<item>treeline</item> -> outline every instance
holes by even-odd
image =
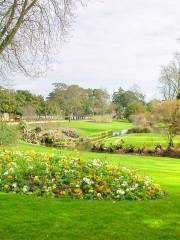
[[[83,88],[78,85],[69,85],[62,83],[55,83],[52,91],[51,91],[46,99],[40,95],[33,95],[30,91],[26,90],[12,90],[0,87],[0,110],[1,116],[5,113],[12,114],[18,116],[23,116],[27,118],[37,118],[41,116],[56,116],[64,118],[73,119],[80,119],[89,116],[102,115],[109,114],[118,119],[122,119],[126,118],[129,119],[133,115],[148,111],[153,103],[158,100],[153,100],[147,104],[145,101],[145,96],[137,87],[127,91],[121,88],[114,92],[112,96],[104,89],[99,89]]]
[[[26,90],[17,90],[7,89],[0,86],[0,111],[1,115],[5,113],[27,117],[27,118],[43,116],[58,116],[70,118],[82,118],[86,116],[93,115],[106,114],[112,112],[111,106],[110,97],[106,90],[100,89],[85,89],[77,85],[67,85],[63,83],[55,83],[53,91],[49,93],[49,95],[46,99],[40,95],[33,95],[30,91]]]

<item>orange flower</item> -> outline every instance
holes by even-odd
[[[65,191],[60,191],[59,194],[61,195],[65,195]]]
[[[111,191],[111,189],[109,188],[105,190],[107,191],[105,192],[110,193]]]
[[[106,186],[107,184],[108,183],[104,180],[102,180],[102,184]]]
[[[103,190],[103,186],[96,185],[97,190],[100,192]]]
[[[82,192],[83,191],[79,188],[75,188],[73,191],[78,194],[81,194]]]
[[[156,190],[152,189],[148,191],[151,193],[149,194],[152,194],[156,192],[154,191]]]
[[[99,181],[101,178],[98,176],[96,176],[95,179]]]

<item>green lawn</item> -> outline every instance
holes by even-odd
[[[128,134],[121,136],[117,137],[113,137],[109,138],[104,141],[103,142],[108,145],[111,143],[118,143],[122,139],[124,140],[124,144],[125,146],[132,145],[138,147],[143,147],[154,148],[157,144],[161,144],[163,147],[167,147],[167,135],[155,133],[140,133],[138,134]],[[176,136],[174,140],[175,147],[176,146],[180,146],[180,136]]]
[[[125,155],[107,154],[84,152],[75,152],[71,150],[61,150],[61,154],[69,154],[78,155],[85,158],[98,158],[105,159],[114,164],[121,164],[132,168],[136,168],[140,169],[141,173],[147,174],[155,179],[159,183],[166,192],[166,198],[153,201],[123,201],[119,202],[105,201],[96,201],[64,199],[50,199],[10,194],[0,194],[0,207],[1,211],[0,218],[0,240],[42,240],[46,239],[57,240],[72,239],[103,240],[180,240],[180,159],[176,159],[156,157]],[[55,152],[59,150],[45,147],[23,144],[13,149],[20,150],[29,150]]]
[[[52,124],[57,124],[62,127],[65,127],[78,129],[80,135],[83,136],[89,136],[94,133],[111,130],[114,131],[119,131],[123,129],[128,129],[132,127],[132,124],[125,121],[114,121],[111,123],[99,123],[88,121],[70,121],[72,122],[66,121],[60,121]],[[47,123],[50,124],[52,123]]]

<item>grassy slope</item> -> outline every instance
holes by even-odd
[[[157,144],[161,144],[162,146],[167,147],[167,136],[163,134],[153,133],[144,133],[140,134],[127,134],[119,137],[115,137],[109,138],[104,142],[108,144],[110,143],[114,143],[119,140],[123,139],[124,141],[124,145],[128,146],[129,145],[138,146],[136,147],[141,147],[146,146],[144,147],[152,148],[156,146]],[[179,145],[180,147],[180,136],[176,136],[174,140],[174,142],[175,146]]]
[[[124,121],[114,121],[111,123],[98,123],[87,121],[70,121],[72,122],[65,121],[55,122],[56,126],[57,124],[62,127],[75,128],[79,130],[79,134],[83,136],[88,136],[94,133],[102,131],[106,131],[111,130],[116,131],[124,129],[128,129],[132,127],[132,124]],[[50,124],[52,123],[47,123]]]
[[[60,153],[67,154],[80,155],[84,157],[105,159],[115,164],[119,163],[134,168],[139,168],[141,172],[149,175],[162,185],[167,194],[164,199],[153,201],[145,201],[141,202],[135,201],[125,201],[113,203],[112,201],[86,201],[66,199],[48,199],[8,194],[0,194],[0,206],[1,210],[0,219],[0,240],[31,240],[29,239],[37,240],[49,239],[53,240],[66,239],[82,239],[124,240],[176,240],[180,239],[180,170],[180,163],[179,159],[144,157],[125,155],[109,155],[85,152],[78,153],[68,150],[64,150]],[[22,150],[33,149],[37,151],[46,151],[53,152],[58,150],[37,146],[30,146],[24,144],[15,149]]]

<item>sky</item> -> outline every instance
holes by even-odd
[[[52,89],[52,83],[57,82],[63,82],[69,84],[78,84],[83,87],[100,88],[106,88],[111,94],[120,87],[128,89],[137,83],[148,99],[159,98],[158,80],[160,75],[161,66],[168,64],[172,58],[174,53],[180,49],[180,42],[176,39],[180,38],[180,0],[174,0],[91,0],[86,7],[79,7],[77,11],[77,18],[71,31],[70,36],[62,48],[58,48],[48,71],[46,75],[38,79],[27,79],[20,75],[16,75],[13,85],[17,89],[27,89],[37,94],[41,94],[47,96]]]

